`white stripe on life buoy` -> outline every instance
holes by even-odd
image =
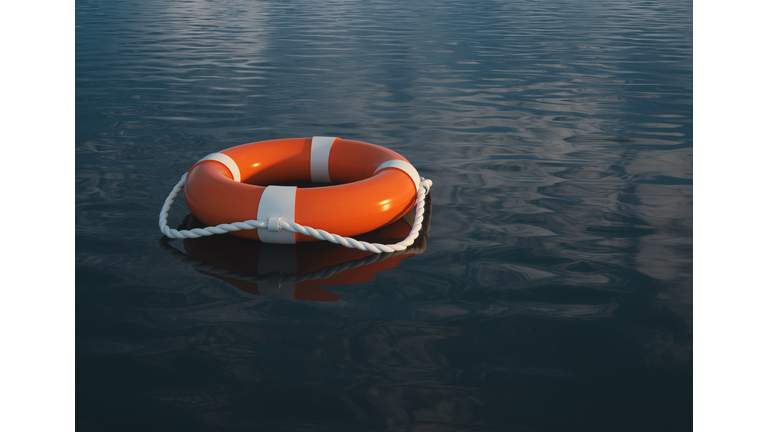
[[[259,202],[257,217],[258,220],[268,220],[271,218],[279,218],[288,222],[295,222],[295,207],[296,191],[297,187],[293,186],[268,186],[264,191]],[[267,228],[258,228],[259,239],[263,242],[268,243],[295,244],[295,233],[285,230],[275,232],[271,231]]]
[[[210,160],[217,161],[225,165],[229,170],[233,177],[233,180],[237,182],[241,182],[241,178],[240,171],[235,161],[229,156],[223,153],[216,152],[208,155],[201,159],[198,163],[206,160]]]
[[[410,163],[400,160],[390,160],[382,164],[375,170],[374,175],[384,168],[388,168],[390,167],[399,169],[403,171],[410,176],[415,186],[415,192],[417,194],[420,182],[420,177],[417,171]]]
[[[311,162],[310,167],[311,181],[319,183],[332,183],[329,174],[329,157],[332,146],[337,137],[313,137],[311,147]]]

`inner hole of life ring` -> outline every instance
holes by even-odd
[[[336,184],[332,183],[320,183],[308,181],[289,181],[285,182],[272,182],[268,185],[264,184],[258,184],[261,186],[295,186],[299,188],[310,188],[331,186],[341,184],[339,183]],[[250,184],[257,184],[253,183],[247,182]]]

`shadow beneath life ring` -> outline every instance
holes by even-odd
[[[380,273],[398,267],[402,260],[426,250],[432,210],[432,197],[429,193],[425,199],[425,209],[422,227],[414,244],[403,251],[384,254],[375,254],[322,241],[291,245],[283,244],[271,244],[229,235],[219,235],[182,240],[186,253],[170,245],[174,240],[164,236],[160,240],[160,247],[184,263],[192,266],[202,274],[220,279],[237,288],[248,293],[291,300],[334,301],[342,298],[325,290],[322,286],[358,284],[371,281]],[[390,244],[400,241],[410,233],[416,215],[412,211],[388,226],[354,237],[359,240],[374,243]],[[178,230],[205,227],[190,213],[179,226]]]

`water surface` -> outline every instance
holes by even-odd
[[[302,431],[615,431],[676,431],[692,429],[692,1],[578,1],[200,1],[76,1],[76,184],[77,430]],[[239,254],[229,257],[226,247],[162,241],[156,222],[161,204],[181,174],[203,155],[236,145],[271,138],[335,136],[382,145],[404,155],[432,181],[430,229],[420,250],[377,263],[380,272],[314,280],[305,291],[321,296],[293,300],[216,274],[223,263],[256,277],[261,245],[237,243]],[[209,260],[209,272],[172,254],[164,245]],[[180,225],[188,213],[182,199],[171,212],[171,226]]]

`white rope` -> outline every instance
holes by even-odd
[[[417,237],[422,226],[425,202],[425,198],[432,185],[432,181],[421,177],[418,189],[415,219],[409,235],[398,243],[388,245],[359,241],[349,237],[345,237],[279,219],[278,229],[310,236],[347,247],[375,253],[388,253],[405,250],[408,246],[412,245]],[[200,228],[195,228],[191,230],[176,230],[169,227],[167,221],[170,209],[174,201],[185,185],[187,174],[185,173],[173,189],[165,201],[159,216],[159,226],[162,233],[170,238],[195,238],[244,230],[250,230],[260,228],[268,228],[268,220],[250,220]]]

